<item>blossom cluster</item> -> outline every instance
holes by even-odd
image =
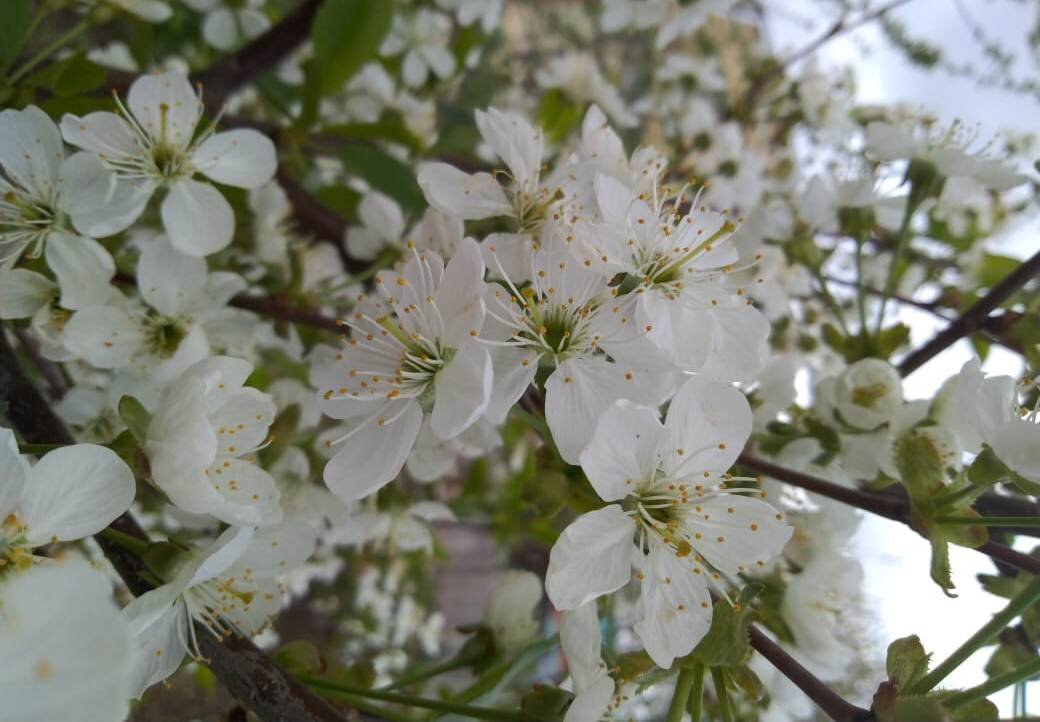
[[[1040,361],[1035,294],[1004,295],[1004,329],[976,318],[971,357],[923,399],[905,378],[919,363],[906,306],[950,320],[1005,280],[1016,265],[984,242],[1035,205],[1035,175],[964,128],[898,109],[857,108],[850,78],[808,63],[786,69],[731,0],[611,0],[538,16],[529,3],[475,0],[399,0],[382,9],[347,0],[308,1],[287,16],[263,0],[108,0],[70,10],[88,28],[113,18],[182,46],[180,52],[115,43],[56,61],[51,50],[16,67],[0,122],[0,382],[24,373],[53,400],[14,387],[0,403],[0,661],[0,720],[119,720],[156,685],[182,685],[184,662],[214,665],[206,650],[234,635],[254,638],[306,685],[322,674],[352,698],[412,688],[449,669],[512,670],[474,683],[491,700],[514,702],[523,666],[553,645],[560,722],[655,717],[662,689],[682,712],[690,670],[712,668],[714,705],[735,704],[745,719],[808,720],[815,711],[795,685],[746,646],[751,619],[818,680],[855,689],[870,666],[863,568],[854,550],[864,516],[848,498],[891,503],[933,546],[932,579],[948,594],[955,588],[947,544],[979,548],[989,539],[976,500],[1029,503],[1040,490],[1040,390],[1024,366],[1008,376],[984,358],[991,343]],[[491,547],[496,582],[482,581],[479,614],[453,634],[451,607],[438,600],[464,533]],[[57,81],[62,65],[97,69],[113,92],[72,98]],[[284,609],[323,628],[320,665],[275,620]],[[241,63],[260,48],[275,58],[243,83],[201,68],[214,57]],[[303,17],[313,24],[291,49],[281,45]],[[618,58],[573,42],[594,36]],[[42,79],[29,71],[44,59],[57,67]],[[506,553],[521,569],[497,569]]]

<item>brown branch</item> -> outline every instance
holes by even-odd
[[[748,628],[751,646],[804,693],[829,717],[836,722],[865,722],[873,718],[872,712],[848,702],[820,680],[761,631],[752,625]]]
[[[204,101],[212,113],[219,110],[227,100],[229,96],[256,78],[260,74],[284,60],[296,50],[308,37],[313,20],[322,0],[305,0],[298,7],[265,32],[234,53],[228,54],[199,74],[195,78],[205,89]]]
[[[273,319],[295,323],[335,333],[344,333],[344,328],[338,320],[313,311],[295,306],[278,297],[268,296],[260,296],[241,293],[231,298],[230,305],[242,309]]]
[[[989,314],[1026,284],[1040,272],[1040,252],[1037,252],[989,290],[986,295],[974,304],[927,343],[903,359],[898,368],[904,377],[923,365],[958,340],[976,329],[981,328],[989,321]]]
[[[309,309],[296,306],[279,296],[256,295],[244,292],[233,296],[228,302],[230,306],[246,310],[279,321],[286,321],[336,333],[343,333],[344,328],[338,320]],[[118,284],[137,287],[137,280],[133,275],[123,272],[117,272],[112,280]]]
[[[277,179],[292,206],[296,220],[318,239],[332,244],[339,254],[345,269],[354,275],[368,269],[368,264],[354,259],[347,254],[345,245],[346,221],[340,216],[320,203],[306,189],[280,168],[277,173]]]
[[[264,722],[344,722],[345,718],[329,704],[286,674],[247,638],[235,635],[219,641],[205,626],[196,623],[196,632],[208,666],[233,696],[248,707]],[[75,440],[19,366],[13,351],[0,329],[0,397],[8,402],[6,416],[27,442],[73,444]],[[139,557],[99,535],[96,540],[131,592],[138,596],[152,588]],[[128,511],[110,525],[122,533],[147,541],[147,535]]]
[[[756,472],[852,506],[904,524],[920,533],[911,523],[909,504],[905,498],[846,487],[806,473],[796,471],[756,457],[745,452],[738,459],[739,464]],[[1040,559],[1016,551],[1007,546],[991,540],[975,549],[993,558],[1033,574],[1040,574]]]

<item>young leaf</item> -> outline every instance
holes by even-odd
[[[140,446],[144,447],[150,420],[150,414],[136,398],[125,394],[119,401],[118,410],[120,416],[135,440]]]
[[[4,28],[0,34],[0,63],[6,66],[16,59],[24,47],[28,38],[27,34],[30,26],[32,6],[31,0],[3,0],[0,4],[0,27]]]
[[[366,0],[325,0],[315,17],[311,32],[315,57],[322,67],[322,87],[324,94],[340,90],[343,86],[365,62],[376,57],[379,48],[385,35],[389,31],[393,15],[383,3]]]
[[[904,689],[919,678],[926,674],[931,654],[926,652],[917,635],[913,635],[892,641],[887,650],[886,669],[890,680],[900,689]]]

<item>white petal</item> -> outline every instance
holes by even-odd
[[[610,505],[602,509],[584,514],[568,526],[559,537],[551,550],[546,579],[546,592],[558,611],[574,610],[602,595],[617,591],[631,579],[631,559],[636,523],[617,505]]]
[[[702,501],[699,515],[691,516],[687,526],[700,532],[705,540],[697,545],[696,550],[712,565],[727,574],[734,574],[758,568],[780,553],[793,532],[793,528],[784,521],[781,514],[771,505],[763,501],[736,494],[726,494]]]
[[[205,512],[229,524],[241,526],[262,526],[279,523],[284,518],[280,502],[280,492],[273,478],[264,470],[255,464],[245,460],[218,456],[205,478],[223,499],[223,503]]]
[[[227,573],[245,554],[252,542],[256,530],[251,527],[236,527],[232,526],[224,530],[221,534],[211,545],[197,552],[191,563],[178,572],[178,582],[182,582],[185,588],[191,588]]]
[[[506,347],[493,347],[490,351],[493,370],[493,381],[492,392],[485,415],[494,425],[503,423],[511,408],[523,395],[534,379],[538,368],[538,352]]]
[[[31,317],[41,308],[49,303],[57,294],[57,286],[45,276],[29,270],[19,268],[17,269],[0,269],[0,319],[18,319]]]
[[[573,358],[565,361],[548,378],[545,385],[545,405],[546,419],[555,442],[564,460],[572,464],[580,463],[580,454],[588,442],[602,413],[621,395],[619,391],[625,388],[621,372],[606,360],[587,358]]]
[[[414,400],[404,400],[387,404],[379,418],[365,421],[367,425],[339,444],[336,454],[327,464],[324,471],[324,478],[330,489],[344,501],[355,501],[369,495],[394,479],[400,471],[417,437],[423,416],[422,410]],[[379,419],[392,417],[401,414],[391,424],[379,425]]]
[[[467,220],[473,220],[511,214],[512,208],[501,187],[492,175],[487,173],[467,174],[448,164],[439,162],[420,163],[417,179],[429,203],[442,212],[459,216]]]
[[[40,108],[31,105],[20,111],[8,109],[0,112],[0,163],[7,172],[9,177],[41,199],[48,199],[58,186],[61,166],[64,155],[60,134],[54,122]]]
[[[690,652],[708,631],[712,615],[711,602],[704,574],[696,575],[689,566],[683,564],[667,546],[653,545],[644,565],[641,597],[637,609],[637,621],[633,628],[641,640],[647,652],[657,665],[666,669],[670,667],[674,658],[684,656]]]
[[[294,569],[304,563],[314,552],[317,541],[317,530],[311,525],[299,523],[284,523],[257,529],[246,547],[229,572],[233,576],[236,569],[249,569],[255,578],[274,577]]]
[[[589,481],[604,501],[619,501],[629,495],[639,482],[653,478],[658,466],[658,449],[664,445],[665,433],[656,410],[622,400],[616,402],[602,414],[590,442],[580,454],[581,466]]]
[[[132,697],[139,699],[150,686],[164,680],[177,671],[185,655],[184,640],[188,639],[191,633],[187,626],[191,623],[184,605],[179,599],[174,603],[166,603],[164,612],[149,621],[147,625],[136,625],[141,628],[135,631],[136,657]],[[151,603],[150,596],[162,592],[164,588],[159,588],[135,599],[124,609],[124,614],[132,625],[139,620],[142,606]]]
[[[95,240],[81,236],[53,233],[48,238],[45,248],[45,260],[57,277],[61,292],[60,302],[63,307],[74,310],[104,303],[110,297],[112,290],[109,282],[115,273],[115,266],[110,254]]]
[[[227,51],[232,49],[239,43],[240,35],[235,16],[229,8],[218,7],[217,9],[207,13],[203,23],[203,36],[207,43],[220,50]]]
[[[136,120],[152,138],[172,145],[177,148],[186,148],[191,140],[197,123],[202,113],[202,104],[185,73],[178,71],[168,71],[163,73],[140,76],[131,86],[127,96],[127,106]]]
[[[30,473],[29,464],[19,452],[17,441],[12,431],[4,428],[0,428],[0,514],[6,519],[8,515],[15,511],[19,505],[24,488],[28,481]]]
[[[446,267],[436,295],[437,308],[444,320],[443,340],[451,347],[459,348],[480,332],[484,321],[485,309],[483,298],[486,286],[483,280],[485,269],[480,249],[471,237],[460,242]]]
[[[164,227],[174,248],[183,253],[193,256],[205,256],[223,249],[231,242],[234,230],[234,216],[231,206],[221,193],[211,185],[188,179],[175,182],[161,205],[161,215]]]
[[[76,312],[66,325],[63,337],[64,344],[72,353],[99,368],[121,368],[127,366],[144,349],[145,341],[142,331],[136,319],[123,309],[110,306],[95,306]]]
[[[218,443],[218,454],[239,455],[259,447],[265,439],[276,412],[276,408],[271,396],[252,387],[244,387],[233,393],[219,408],[211,412],[209,424],[217,429]]]
[[[371,191],[363,196],[358,208],[358,213],[361,220],[368,229],[375,232],[382,238],[389,241],[398,241],[404,233],[404,219],[400,206],[391,198],[377,191]]]
[[[154,309],[167,316],[178,316],[195,301],[206,284],[207,268],[205,260],[178,252],[165,237],[161,236],[143,246],[137,267],[137,283],[142,297]]]
[[[474,340],[459,349],[450,363],[437,373],[435,380],[435,400],[431,418],[431,428],[441,439],[451,439],[473,424],[485,411],[490,400],[493,380],[491,358],[486,348]]]
[[[601,653],[602,637],[596,603],[592,601],[582,605],[571,611],[564,611],[561,615],[559,626],[560,644],[577,689],[585,688],[602,665]]]
[[[0,719],[4,722],[121,722],[127,714],[127,701],[131,692],[132,641],[128,627],[112,599],[111,586],[107,578],[84,563],[70,561],[39,566],[6,579],[3,584],[3,613],[0,617],[0,659],[4,660],[4,673],[0,678]]]
[[[149,425],[145,447],[150,460],[153,480],[178,507],[193,513],[207,513],[223,505],[223,501],[206,476],[206,471],[216,458],[217,444],[216,434],[208,422],[208,412],[205,399],[206,385],[201,378],[187,378],[167,387],[158,409]]]
[[[86,152],[80,152],[67,159],[62,168],[63,191],[60,201],[63,208],[71,217],[74,225],[79,232],[91,237],[104,237],[123,231],[141,216],[154,190],[156,184],[151,180],[128,182],[119,180],[96,155]]]
[[[687,316],[687,330],[678,336],[677,359],[687,370],[699,372],[720,380],[751,382],[763,368],[768,358],[768,337],[770,329],[769,323],[759,310],[746,305],[741,307],[691,311]]]
[[[117,115],[109,112],[95,112],[82,117],[69,114],[64,115],[61,122],[61,131],[66,142],[97,155],[103,159],[120,159],[138,156],[141,151],[135,140],[134,134],[127,122]]]
[[[215,134],[205,141],[193,154],[193,162],[198,170],[216,182],[243,188],[257,188],[272,180],[277,167],[277,158],[274,145],[268,137],[253,129],[236,129]]]
[[[35,466],[23,493],[20,516],[28,527],[27,539],[34,546],[54,542],[80,539],[98,532],[128,509],[134,498],[136,486],[133,474],[119,456],[107,448],[91,444],[78,444],[57,449],[45,455]]]
[[[670,403],[665,425],[669,438],[666,448],[662,449],[663,468],[675,477],[709,471],[727,471],[741,452],[751,433],[753,418],[746,397],[733,387],[706,379],[698,374],[685,382]]]
[[[476,111],[475,116],[477,126],[483,138],[506,164],[510,170],[516,183],[527,190],[533,190],[539,176],[542,154],[542,137],[525,118],[515,113],[501,111],[490,107],[486,112]]]

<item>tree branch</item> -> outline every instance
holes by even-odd
[[[748,628],[751,646],[813,701],[829,717],[836,722],[865,722],[873,718],[872,712],[848,702],[810,672],[761,631],[752,625]]]
[[[204,101],[211,112],[219,111],[230,95],[250,82],[263,72],[284,60],[307,39],[315,15],[321,4],[321,0],[305,0],[297,8],[268,30],[234,53],[228,54],[199,74],[195,78],[205,89]]]
[[[903,359],[898,368],[902,376],[906,376],[913,372],[961,338],[975,330],[983,327],[989,321],[989,314],[1026,284],[1040,272],[1040,252],[1037,252],[992,288],[980,299],[927,343]]]
[[[196,623],[196,632],[208,666],[233,696],[246,705],[264,722],[344,722],[345,718],[321,698],[287,675],[246,637],[234,635],[220,641],[202,625]],[[8,401],[6,416],[27,442],[73,444],[75,439],[21,369],[2,329],[0,329],[0,397]],[[144,566],[139,557],[99,535],[96,540],[131,592],[138,596],[152,588],[144,574]],[[147,535],[128,511],[112,523],[111,527],[125,534],[147,541]]]
[[[805,474],[756,457],[745,452],[738,459],[738,464],[756,472],[852,506],[904,524],[919,532],[910,522],[909,502],[898,497],[846,487],[809,474]],[[1020,553],[1003,544],[990,540],[976,550],[1002,562],[1033,574],[1040,574],[1040,558]]]

